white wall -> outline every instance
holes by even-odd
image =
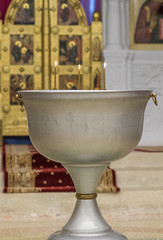
[[[104,45],[103,55],[107,64],[106,75],[106,87],[111,90],[114,89],[152,89],[157,95],[158,107],[154,106],[152,99],[149,102],[146,109],[145,116],[144,128],[142,137],[140,145],[163,145],[163,51],[144,51],[130,50],[129,47],[129,0],[103,0],[102,5]],[[109,16],[109,13],[113,13],[112,16],[112,22]]]

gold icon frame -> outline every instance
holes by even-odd
[[[136,26],[139,13],[140,10],[142,5],[147,1],[143,0],[132,0],[134,1],[129,1],[129,13],[130,33],[130,49],[137,50],[163,50],[163,43],[135,43],[134,37],[135,35]]]
[[[26,80],[27,76],[34,76],[34,89],[55,89],[54,79],[56,78],[56,88],[60,89],[60,75],[75,76],[79,75],[78,64],[66,65],[59,65],[59,40],[60,36],[81,36],[82,40],[82,61],[80,73],[80,84],[77,85],[82,89],[94,89],[95,73],[97,70],[99,71],[100,87],[102,87],[102,79],[101,75],[103,66],[102,61],[102,24],[99,18],[99,14],[95,13],[94,20],[89,27],[87,23],[86,15],[82,6],[79,0],[67,0],[69,4],[75,12],[79,25],[58,25],[58,9],[57,0],[34,0],[34,24],[14,24],[14,20],[18,11],[24,3],[24,0],[13,0],[10,4],[7,11],[4,23],[3,25],[0,19],[0,39],[1,43],[0,48],[1,57],[0,62],[1,91],[2,99],[1,107],[2,111],[2,136],[28,136],[27,123],[26,116],[23,108],[17,104],[11,104],[11,76],[23,76],[25,80],[20,80],[20,89],[26,85]],[[29,41],[27,36],[32,36],[33,40],[33,63],[31,60],[30,64],[25,64],[21,61],[17,64],[11,64],[11,38],[16,35],[19,36],[18,41],[26,37],[26,41]],[[24,56],[29,49],[25,44],[25,39],[23,44],[17,44],[17,47],[22,47],[20,54]],[[94,52],[95,46],[94,48],[95,39],[96,41],[98,51]],[[54,65],[55,60],[58,63],[55,72]]]

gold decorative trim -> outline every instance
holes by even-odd
[[[76,198],[82,200],[87,200],[96,199],[97,198],[97,194],[96,193],[92,194],[82,194],[76,193]]]
[[[10,29],[8,28],[10,27],[4,26],[3,25],[2,32],[7,34],[8,32],[9,34]]]
[[[3,136],[24,136],[28,135],[28,132],[26,124],[26,115],[22,112],[26,111],[19,105],[10,103],[12,95],[10,92],[10,86],[12,82],[12,78],[18,78],[26,80],[28,76],[32,76],[34,89],[52,89],[54,82],[54,62],[57,61],[56,76],[56,87],[58,90],[61,86],[62,79],[60,79],[60,75],[68,76],[72,75],[76,80],[74,81],[79,82],[79,78],[77,81],[78,71],[78,64],[81,63],[81,81],[78,88],[83,89],[93,89],[94,73],[97,67],[102,73],[102,61],[93,61],[93,40],[98,36],[102,44],[102,22],[93,22],[89,27],[85,12],[79,0],[67,0],[69,4],[72,8],[76,15],[78,25],[60,25],[58,21],[58,11],[57,0],[36,0],[34,6],[34,24],[15,24],[17,13],[21,9],[21,5],[28,1],[20,0],[12,0],[7,11],[4,24],[0,25],[1,31],[0,38],[2,38],[1,43],[1,79],[1,85],[3,100],[2,118],[3,124]],[[14,61],[11,64],[11,60],[14,58],[11,54],[12,48],[11,44],[17,34],[20,41],[23,36],[29,35],[33,42],[32,50],[33,54],[33,60],[32,64],[24,64],[22,56],[22,61],[18,63]],[[66,42],[70,37],[72,40],[76,37],[81,39],[80,53],[75,65],[71,60],[69,64],[62,64],[60,60],[60,36],[68,36]],[[19,121],[19,128],[15,126],[15,119]],[[26,47],[22,49],[21,55],[25,56],[24,52]],[[68,54],[64,57],[68,60]]]
[[[72,6],[73,7],[74,7],[75,12],[77,16],[79,23],[79,25],[88,25],[86,15],[84,10],[79,0],[68,0],[69,2]]]
[[[19,7],[20,7],[24,0],[13,0],[10,4],[7,10],[4,23],[6,23],[3,25],[14,24],[14,20]]]
[[[3,65],[2,70],[4,73],[9,73],[10,71],[10,67],[8,66],[4,66]]]
[[[98,193],[101,192],[117,192],[118,190],[118,189],[115,184],[114,181],[113,170],[109,168],[106,168],[102,175],[98,185],[97,187],[97,191]]]

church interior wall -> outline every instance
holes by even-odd
[[[103,55],[107,65],[106,72],[106,85],[107,89],[139,89],[152,89],[157,95],[158,105],[156,108],[151,99],[148,105],[145,113],[144,130],[140,146],[163,146],[163,57],[163,50],[132,49],[130,45],[130,26],[131,22],[130,9],[130,5],[133,0],[102,0],[103,41]],[[108,204],[108,200],[110,196],[110,206],[109,210],[114,211],[119,209],[121,216],[124,214],[126,209],[131,213],[141,216],[143,210],[145,215],[153,216],[161,216],[163,203],[162,204],[163,175],[163,166],[162,161],[163,153],[133,152],[121,161],[114,162],[110,165],[116,172],[117,184],[121,192],[103,196],[101,202],[101,207],[104,213]],[[29,202],[33,198],[34,203],[32,209],[33,212],[39,215],[39,211],[37,201],[41,199],[42,203],[46,202],[40,215],[46,215],[52,217],[57,215],[55,205],[58,209],[62,209],[64,203],[58,204],[61,195],[41,194],[40,197],[36,194],[29,194],[30,197],[22,193],[21,201]],[[27,219],[33,220],[36,215],[28,216],[31,206],[29,203],[29,212],[26,211],[22,203],[21,208],[22,212],[18,210],[14,218],[19,220],[23,210]],[[10,198],[12,198],[11,203],[19,205],[20,195],[7,196],[7,206],[12,209],[10,202]],[[4,181],[3,177],[2,164],[0,164],[0,192],[3,192]],[[114,22],[110,21],[108,14],[108,8],[115,8],[115,3],[117,11],[114,11]],[[3,198],[0,198],[0,205],[5,204],[5,198],[3,193]],[[67,201],[72,202],[72,198],[70,193]],[[50,210],[48,204],[52,205],[54,200],[54,205]],[[107,211],[104,217],[108,218],[109,214]],[[134,234],[130,238],[136,239]],[[34,206],[38,207],[34,212]],[[69,214],[65,213],[67,218]],[[120,29],[119,33],[116,29]],[[102,200],[104,203],[102,207]]]
[[[119,0],[115,1],[111,0],[102,1],[103,7],[103,12],[104,42],[104,54],[107,64],[107,81],[106,86],[110,89],[152,89],[157,94],[158,102],[158,107],[153,106],[151,102],[148,104],[145,115],[143,135],[141,140],[140,145],[162,145],[163,141],[163,108],[162,104],[163,100],[163,93],[162,89],[163,83],[162,79],[163,75],[163,65],[162,67],[163,52],[162,43],[156,44],[137,44],[133,43],[133,35],[135,26],[133,22],[133,12],[131,12],[134,4],[138,2],[140,6],[140,1],[135,1],[135,2],[127,0]],[[107,13],[108,9],[114,8],[115,4],[117,11],[114,11],[114,25],[110,20]],[[121,29],[115,34],[116,29]],[[148,1],[141,1],[142,3]]]
[[[148,145],[155,146],[162,145],[163,139],[163,93],[163,83],[162,79],[163,73],[163,67],[162,63],[163,55],[163,50],[138,50],[130,49],[130,26],[131,22],[130,15],[130,7],[131,1],[125,0],[106,0],[101,2],[102,15],[103,27],[103,45],[104,47],[103,52],[104,58],[107,63],[106,76],[106,85],[107,89],[153,89],[153,91],[157,93],[158,103],[158,107],[156,107],[151,100],[147,107],[145,115],[144,129],[142,139],[139,145]],[[115,3],[117,11],[114,12],[114,24],[108,20],[108,8],[112,8]],[[117,25],[121,32],[115,32],[112,36],[108,36],[108,28],[110,28],[110,33],[115,30]],[[130,168],[129,164],[126,169]],[[99,1],[97,7],[99,9]],[[122,166],[124,164],[118,163]],[[1,171],[1,178],[3,175]],[[9,0],[6,4],[9,4]],[[117,18],[117,16],[120,12],[120,14]],[[119,177],[121,174],[119,172]]]

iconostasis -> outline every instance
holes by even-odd
[[[103,88],[102,73],[103,66],[102,47],[102,24],[100,20],[100,14],[94,11],[93,20],[89,26],[90,19],[84,10],[83,6],[79,0],[27,0],[14,0],[9,4],[4,21],[0,23],[0,36],[1,46],[0,44],[1,57],[0,61],[1,71],[2,115],[2,136],[24,136],[28,135],[26,117],[24,110],[20,105],[16,97],[17,91],[26,89],[30,90],[35,89],[64,89],[68,90],[85,89],[99,89]]]

